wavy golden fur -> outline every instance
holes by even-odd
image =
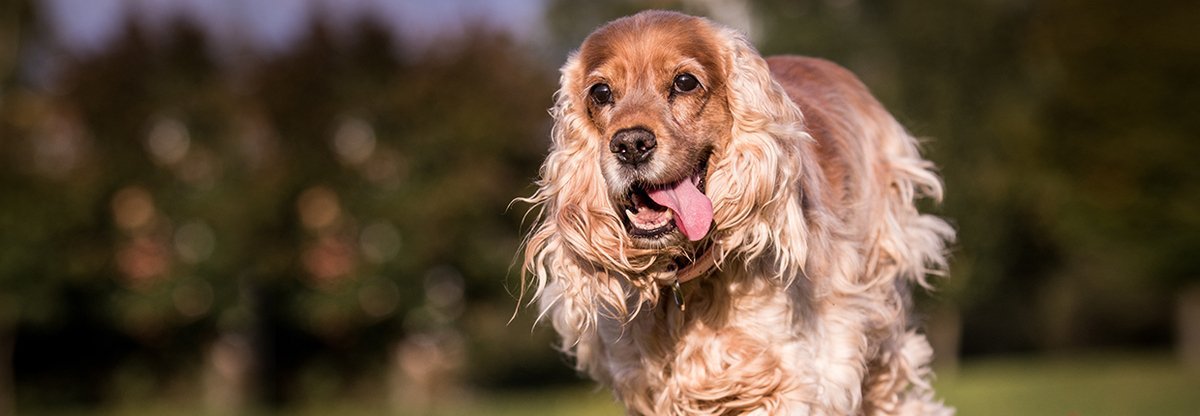
[[[741,33],[702,18],[650,10],[614,21],[593,32],[565,64],[554,108],[551,147],[530,202],[541,212],[524,248],[524,274],[543,320],[549,320],[578,369],[612,388],[631,414],[689,414],[936,415],[953,413],[934,398],[929,384],[931,348],[908,321],[909,287],[946,268],[945,246],[955,233],[944,220],[917,212],[916,198],[941,199],[942,187],[929,162],[920,157],[915,141],[850,72],[825,60],[792,56],[762,58]],[[654,192],[690,182],[712,203],[666,209]],[[709,227],[684,233],[684,215]]]

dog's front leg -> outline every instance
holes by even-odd
[[[869,341],[864,332],[863,316],[852,307],[853,299],[841,299],[836,301],[826,300],[818,312],[821,316],[814,321],[817,327],[813,337],[816,347],[814,352],[813,363],[817,384],[814,388],[816,403],[813,403],[811,415],[855,415],[860,413],[862,398],[862,385],[865,371],[864,364]]]

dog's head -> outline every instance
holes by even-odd
[[[800,146],[805,136],[799,111],[768,71],[767,65],[741,33],[708,20],[672,12],[649,11],[613,21],[593,32],[563,66],[560,90],[556,95],[551,151],[542,168],[538,192],[530,200],[546,210],[538,229],[530,238],[528,255],[568,253],[576,264],[581,261],[628,276],[643,275],[665,265],[668,272],[706,252],[717,251],[720,258],[734,250],[767,251],[784,221],[797,219],[800,211],[783,206],[796,200]],[[527,256],[527,265],[550,260]],[[803,224],[785,228],[802,231]],[[670,272],[655,278],[670,279]]]
[[[728,142],[732,124],[725,88],[728,69],[721,53],[721,44],[709,23],[699,18],[666,12],[650,12],[615,21],[601,28],[586,39],[576,57],[578,63],[569,68],[564,93],[571,94],[586,111],[586,128],[591,130],[606,150],[598,154],[612,204],[633,242],[641,246],[660,246],[688,240],[701,240],[708,234],[713,220],[713,205],[704,193],[710,156],[717,144]]]

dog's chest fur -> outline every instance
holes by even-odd
[[[770,404],[810,402],[817,393],[806,387],[816,385],[813,380],[806,380],[814,371],[814,346],[808,329],[814,329],[811,288],[807,281],[786,282],[750,277],[744,273],[722,272],[701,281],[682,286],[684,304],[677,304],[670,293],[664,293],[659,304],[635,317],[633,321],[603,320],[598,326],[604,369],[621,400],[644,414],[723,414],[771,407]]]

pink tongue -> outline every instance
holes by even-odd
[[[668,208],[673,211],[675,224],[690,240],[695,241],[702,239],[708,232],[713,216],[713,208],[710,200],[698,190],[692,179],[684,179],[670,186],[650,191],[649,195],[655,202]]]

